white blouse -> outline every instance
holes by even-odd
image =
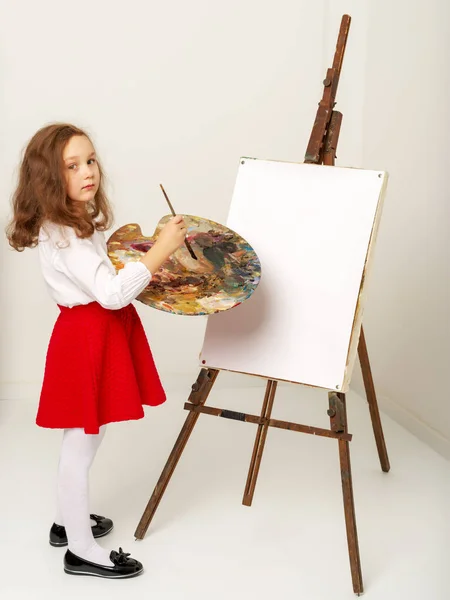
[[[151,274],[145,265],[140,261],[128,263],[117,273],[108,256],[106,242],[103,232],[95,231],[91,238],[79,239],[72,228],[46,223],[41,228],[38,240],[38,245],[41,269],[50,294],[54,301],[63,306],[70,307],[86,304],[95,301],[105,308],[115,310],[127,306],[141,293],[151,280]]]

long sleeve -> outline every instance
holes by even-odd
[[[145,265],[140,261],[128,263],[117,274],[106,253],[96,248],[91,239],[80,239],[72,235],[67,246],[55,249],[52,262],[55,270],[64,275],[88,296],[105,308],[110,309],[119,309],[129,304],[141,293],[151,280],[151,274]]]

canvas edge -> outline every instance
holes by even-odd
[[[340,392],[346,393],[349,389],[358,352],[358,347],[367,295],[367,286],[373,264],[374,253],[383,211],[389,177],[389,174],[385,171],[377,171],[383,174],[383,182],[378,199],[377,208],[370,238],[363,271],[361,278],[361,283],[357,301],[355,308],[354,320],[350,339],[346,365],[342,384]]]

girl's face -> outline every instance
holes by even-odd
[[[96,158],[95,151],[89,139],[84,136],[77,135],[72,137],[66,145],[63,151],[63,167],[67,193],[68,197],[73,201],[85,203],[94,200],[95,195],[98,190],[100,182],[100,173]]]

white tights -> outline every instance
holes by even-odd
[[[100,433],[95,435],[87,434],[80,428],[64,429],[58,472],[57,492],[59,509],[55,523],[65,526],[68,542],[68,548],[73,554],[88,561],[109,566],[113,564],[108,557],[110,553],[101,547],[94,539],[91,528],[89,504],[89,471],[105,433],[106,427],[100,427]]]

